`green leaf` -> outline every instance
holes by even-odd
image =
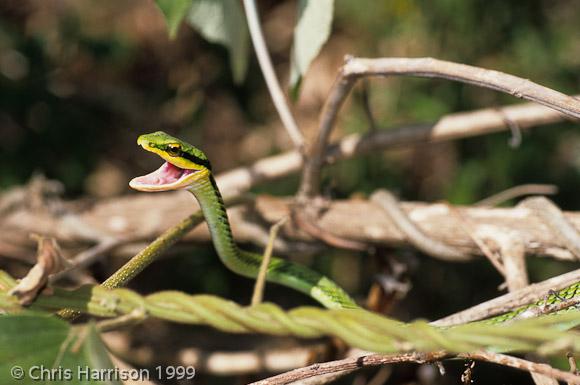
[[[200,32],[202,36],[210,42],[220,44],[226,47],[229,51],[231,68],[235,82],[239,83],[243,81],[245,77],[247,69],[249,57],[249,36],[245,16],[240,4],[240,0],[194,0],[188,13],[187,20],[190,25]]]
[[[334,4],[334,0],[299,0],[297,22],[294,32],[294,37],[291,58],[291,67],[290,82],[291,92],[294,98],[297,97],[300,84],[302,78],[328,38],[330,34],[332,24]]]
[[[175,38],[178,28],[180,24],[187,12],[192,0],[155,0],[158,7],[162,12],[165,17],[165,19],[168,29],[170,38]]]
[[[0,384],[68,384],[72,385],[101,383],[122,385],[114,377],[109,381],[98,382],[89,378],[84,374],[94,373],[99,369],[110,369],[114,368],[108,356],[106,348],[100,339],[94,325],[72,327],[67,323],[53,316],[38,314],[27,314],[23,315],[6,315],[0,316]],[[21,369],[22,379],[15,378],[11,373],[17,373]]]

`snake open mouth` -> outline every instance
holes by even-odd
[[[148,174],[132,179],[129,184],[131,188],[141,191],[161,191],[174,190],[184,188],[189,186],[188,177],[196,172],[196,170],[184,169],[166,161],[156,170]]]

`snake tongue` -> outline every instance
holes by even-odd
[[[164,162],[158,169],[146,175],[137,177],[131,180],[129,184],[133,189],[144,191],[162,191],[178,189],[184,187],[180,182],[184,181],[185,177],[195,172],[194,170],[184,169],[178,167],[168,162]]]

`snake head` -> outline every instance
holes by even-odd
[[[147,151],[152,152],[160,156],[165,162],[156,170],[146,175],[140,176],[131,180],[129,184],[131,188],[141,191],[162,191],[175,190],[187,188],[196,182],[203,178],[207,178],[211,171],[211,166],[205,154],[200,150],[193,146],[162,131],[158,131],[153,133],[141,135],[137,140],[137,144]]]

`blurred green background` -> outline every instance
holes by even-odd
[[[107,198],[130,193],[127,180],[157,165],[158,160],[141,152],[134,143],[138,134],[162,129],[203,147],[218,172],[292,148],[272,105],[256,60],[252,58],[246,81],[236,86],[230,72],[226,49],[207,42],[184,23],[175,40],[168,40],[163,17],[152,1],[136,0],[99,1],[95,0],[0,0],[0,189],[25,183],[35,171],[64,182],[67,197]],[[580,1],[516,0],[363,1],[337,0],[332,35],[305,78],[299,99],[293,106],[299,123],[309,137],[315,133],[318,114],[344,56],[430,56],[512,73],[572,95],[580,91]],[[521,146],[512,149],[509,132],[436,145],[408,147],[349,160],[327,168],[324,173],[325,193],[338,199],[384,187],[394,190],[404,199],[469,204],[497,192],[522,183],[554,183],[561,191],[553,200],[565,210],[580,209],[580,137],[577,123],[568,122],[524,131]],[[405,78],[371,79],[369,100],[381,129],[417,122],[434,122],[444,114],[520,102],[507,95],[447,81]],[[398,314],[408,318],[436,318],[494,295],[501,278],[484,260],[460,266],[422,258],[411,279],[413,288]],[[199,258],[182,257],[161,262],[156,271],[148,271],[134,284],[144,291],[172,288],[195,292],[208,292],[248,300],[252,283],[228,273],[208,247],[196,251]],[[296,1],[260,1],[260,10],[267,42],[282,84],[287,84]],[[336,137],[369,130],[357,88],[341,112]],[[363,296],[375,273],[364,257],[335,251],[333,259],[357,268],[363,278],[350,283],[337,272],[335,279],[351,286],[347,289]],[[531,278],[538,280],[571,268],[563,264],[531,259]],[[298,177],[291,177],[257,187],[255,191],[291,195],[296,191]],[[304,297],[288,297],[288,290],[275,288],[269,298],[293,306],[304,302]],[[314,265],[321,270],[332,270],[328,252]]]

